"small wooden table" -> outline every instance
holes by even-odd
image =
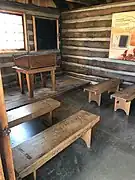
[[[51,74],[52,85],[52,89],[54,92],[56,87],[56,83],[55,74],[56,66],[47,67],[34,69],[26,69],[15,66],[12,68],[15,69],[18,75],[20,88],[22,94],[24,94],[24,78],[23,74],[27,75],[26,76],[26,78],[28,90],[29,97],[32,98],[34,95],[33,90],[34,78],[34,74],[39,73],[41,73],[41,77],[43,85],[45,86],[44,73],[45,72],[49,72],[50,70]]]

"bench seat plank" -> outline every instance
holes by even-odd
[[[99,116],[94,115],[85,111],[82,110],[64,120],[54,125],[42,132],[33,137],[29,140],[21,144],[14,148],[13,149],[13,156],[15,169],[17,173],[22,178],[26,176],[35,171],[45,163],[60,152],[65,148],[67,147],[76,140],[93,127],[99,120]]]
[[[100,107],[101,101],[101,97],[102,93],[106,92],[110,93],[111,92],[117,92],[115,91],[119,90],[119,85],[121,82],[121,80],[120,79],[112,78],[114,79],[110,79],[99,83],[95,85],[91,85],[88,87],[84,88],[84,91],[88,91],[89,96],[88,99],[89,104],[92,101],[98,102],[97,103]]]
[[[87,91],[94,92],[98,94],[100,94],[107,91],[113,89],[111,88],[115,88],[118,84],[119,85],[121,81],[120,79],[110,79],[99,83],[95,85],[90,85],[90,86],[85,88],[84,90]]]
[[[117,92],[116,93],[111,96],[113,97],[118,97],[123,99],[127,101],[130,101],[134,99],[135,97],[135,85],[131,85],[133,86],[130,86],[126,88],[121,91]]]
[[[8,111],[7,112],[9,126],[10,128],[20,124],[22,123],[33,119],[48,113],[51,112],[60,106],[60,102],[56,100],[49,98],[47,99],[30,104],[20,107],[19,108]]]
[[[116,93],[111,95],[111,97],[114,97],[115,99],[114,111],[118,111],[116,110],[121,109],[125,111],[126,115],[129,115],[131,106],[131,102],[135,97],[135,85],[130,85],[132,86],[129,86],[121,91],[116,92]]]

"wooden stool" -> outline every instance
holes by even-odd
[[[100,106],[101,100],[101,94],[105,92],[111,93],[109,92],[115,92],[119,90],[119,85],[121,81],[120,79],[110,79],[99,83],[95,85],[91,85],[88,87],[84,89],[84,91],[88,91],[89,95],[88,103],[89,102],[93,101],[97,102],[98,106]]]
[[[131,85],[133,86],[130,86],[121,91],[118,92],[110,96],[112,97],[116,98],[115,99],[114,111],[118,111],[116,110],[121,109],[125,111],[126,115],[129,115],[130,110],[131,102],[135,97],[135,85]]]
[[[40,73],[41,77],[42,85],[45,86],[46,84],[45,72],[51,72],[52,88],[53,91],[55,91],[56,82],[55,75],[56,66],[42,68],[34,69],[28,69],[20,68],[16,66],[14,67],[13,67],[16,71],[18,75],[20,88],[22,95],[24,92],[24,73],[26,76],[26,78],[28,90],[29,97],[32,98],[34,95],[33,90],[34,78],[34,74]]]

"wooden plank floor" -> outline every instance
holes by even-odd
[[[54,97],[72,89],[82,86],[86,85],[88,82],[89,81],[85,81],[78,79],[72,77],[67,75],[65,75],[57,77],[56,82],[56,91],[52,91],[51,89],[51,85],[50,81],[47,82],[47,86],[46,88],[36,87],[34,91],[34,98],[31,98],[31,99],[28,97],[27,90],[25,92],[27,93],[21,95],[19,87],[9,88],[10,89],[5,89],[5,95],[6,107],[7,111],[21,106],[24,105],[34,102],[39,101],[37,100],[42,100],[49,97]]]

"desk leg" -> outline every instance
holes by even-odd
[[[42,87],[46,87],[46,74],[47,73],[43,72],[41,74],[40,72],[41,79]]]
[[[20,89],[22,94],[24,94],[24,74],[20,73],[22,72],[17,72],[18,74],[19,83]]]
[[[55,74],[55,70],[52,70],[51,73],[52,86],[52,90],[55,91],[56,87],[56,83]]]
[[[33,96],[33,85],[34,75],[32,74],[26,74],[26,77],[28,90],[29,97],[32,98]]]

